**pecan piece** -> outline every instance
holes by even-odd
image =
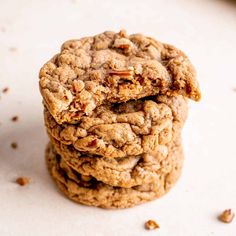
[[[14,122],[17,122],[19,118],[18,116],[14,116],[10,119]]]
[[[18,148],[18,144],[16,142],[12,142],[11,145],[12,149],[17,149]]]
[[[9,90],[9,88],[7,87],[3,89],[2,88],[2,93],[7,93]]]
[[[120,49],[122,49],[128,52],[132,47],[132,43],[129,39],[123,38],[119,38],[121,39],[116,39],[114,43],[114,47]]]
[[[219,220],[225,223],[229,223],[232,222],[233,219],[235,215],[233,211],[231,209],[227,209],[223,211],[219,217]]]
[[[111,70],[107,73],[110,73],[108,74],[112,76],[113,75],[128,79],[132,79],[133,77],[134,72],[132,67],[131,67],[126,70]]]
[[[95,147],[97,144],[97,140],[95,139],[91,141],[87,146],[88,147]]]
[[[147,230],[151,230],[156,229],[161,227],[153,220],[149,220],[145,223],[145,227]]]
[[[16,179],[16,183],[22,186],[24,186],[28,184],[29,184],[30,181],[29,178],[25,177],[20,177]]]

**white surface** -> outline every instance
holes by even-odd
[[[36,1],[24,0],[18,1],[0,0],[0,89],[10,86],[9,94],[1,94],[0,107],[0,236],[59,235],[155,235],[194,236],[217,235],[236,236],[236,219],[230,224],[223,224],[215,218],[224,208],[233,208],[236,212],[236,94],[233,90],[236,85],[236,2],[220,0],[216,1],[173,1],[139,0],[129,1],[125,0],[87,1]],[[129,33],[141,32],[177,46],[187,53],[197,69],[203,95],[201,103],[190,103],[190,114],[184,130],[184,136],[186,160],[182,177],[174,189],[163,198],[128,210],[105,210],[78,205],[68,200],[58,193],[47,172],[44,161],[44,151],[47,139],[43,125],[41,99],[38,89],[38,70],[53,54],[57,53],[62,42],[68,39],[91,35],[110,29],[116,31],[125,27]],[[146,232],[142,226],[147,219],[156,219],[161,227],[158,231]],[[28,176],[33,180],[29,186],[21,187],[14,183],[15,178],[22,175]],[[9,144],[16,140],[20,147],[16,150],[12,150]],[[19,115],[19,122],[13,123],[9,120],[14,115]],[[17,52],[9,51],[10,47],[17,47]]]

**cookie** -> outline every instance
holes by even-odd
[[[171,187],[175,184],[180,175],[182,167],[183,157],[181,146],[176,146],[171,154],[176,161],[168,173],[160,175],[159,179],[153,183],[127,188],[115,187],[103,183],[90,176],[80,175],[65,163],[61,157],[54,150],[50,143],[46,151],[46,159],[49,171],[52,177],[61,191],[69,198],[79,203],[87,205],[105,208],[126,208],[134,206],[160,197],[169,191]]]
[[[40,90],[44,100],[45,105],[57,123],[76,123],[85,115],[91,115],[98,106],[109,103],[118,103],[155,95],[175,95],[179,94],[185,97],[198,101],[201,97],[195,71],[191,63],[185,54],[181,51],[173,46],[159,42],[149,37],[139,34],[127,35],[125,31],[121,31],[118,33],[108,31],[95,36],[83,38],[78,40],[71,40],[66,42],[62,45],[61,52],[55,56],[41,68],[39,75],[39,79]]]
[[[172,159],[168,159],[168,153],[172,151],[173,147],[181,145],[181,128],[186,117],[182,117],[184,113],[180,112],[182,108],[181,103],[176,101],[182,101],[179,99],[175,98],[171,104],[178,108],[177,112],[173,111],[174,117],[171,133],[172,134],[170,142],[165,145],[159,146],[158,151],[147,154],[147,153],[119,158],[108,158],[88,153],[79,152],[71,145],[66,145],[54,138],[49,134],[50,139],[56,150],[67,164],[78,172],[85,175],[90,175],[94,177],[98,180],[113,186],[128,187],[154,182],[159,178],[160,173],[167,171],[174,163]],[[165,102],[165,98],[160,98],[164,102]]]
[[[171,168],[175,165],[175,160],[171,154],[176,147],[181,145],[181,141],[180,137],[176,137],[165,149],[161,150],[156,153],[149,154],[145,154],[134,156],[129,156],[122,158],[118,158],[110,159],[102,157],[95,156],[90,154],[84,154],[79,152],[73,148],[67,145],[61,143],[51,137],[51,141],[56,151],[61,157],[65,163],[77,172],[83,175],[90,175],[98,180],[110,185],[120,187],[129,188],[134,186],[152,183],[159,180],[160,176],[169,172]]]
[[[96,108],[91,116],[83,116],[78,124],[65,124],[59,125],[46,108],[44,112],[45,123],[48,133],[55,139],[66,145],[71,145],[76,149],[81,152],[102,156],[108,158],[121,158],[129,156],[141,155],[145,153],[157,153],[159,148],[164,149],[162,148],[172,141],[172,133],[174,121],[177,128],[177,122],[180,130],[182,128],[187,116],[187,102],[185,98],[181,96],[171,96],[164,96],[150,97],[131,101],[124,103],[103,105]]]

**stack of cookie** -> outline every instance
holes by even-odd
[[[183,154],[181,144],[181,130],[187,116],[187,99],[200,100],[200,93],[194,69],[189,60],[183,52],[170,45],[162,43],[140,34],[128,35],[124,30],[118,33],[106,32],[95,36],[64,42],[60,52],[44,65],[40,72],[40,90],[43,97],[45,125],[50,139],[46,152],[47,164],[52,177],[60,189],[71,199],[83,204],[107,208],[126,208],[160,197],[172,187],[180,175],[183,162]]]

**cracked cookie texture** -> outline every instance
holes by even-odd
[[[183,160],[183,155],[181,146],[175,146],[169,154],[169,158],[174,160],[175,165],[172,165],[168,172],[160,174],[158,179],[154,182],[147,184],[134,186],[130,188],[115,187],[104,183],[95,179],[93,176],[80,174],[65,162],[61,156],[56,153],[52,145],[49,144],[46,151],[46,160],[50,174],[61,191],[70,199],[82,204],[106,208],[128,208],[160,197],[169,191],[179,178],[181,171]]]
[[[134,100],[124,103],[105,105],[98,107],[91,116],[84,116],[78,124],[63,125],[59,125],[51,115],[49,111],[45,108],[44,114],[45,122],[49,135],[66,145],[71,145],[80,152],[84,152],[109,158],[119,158],[132,155],[140,155],[146,153],[158,152],[159,149],[164,149],[166,145],[172,141],[174,124],[180,128],[182,127],[186,119],[187,113],[187,100],[181,96],[171,97],[159,96],[153,98]]]
[[[41,93],[44,99],[44,103],[47,108],[58,124],[67,123],[74,123],[81,119],[84,115],[90,115],[100,105],[110,103],[119,103],[154,95],[180,95],[198,101],[201,97],[195,71],[195,70],[188,58],[183,52],[171,45],[159,42],[152,38],[139,34],[129,35],[123,30],[118,33],[107,31],[97,35],[76,40],[71,40],[64,43],[61,48],[61,52],[55,56],[41,68],[39,75],[40,80],[39,83]]]
[[[167,132],[168,140],[165,144],[154,143],[154,150],[149,150],[138,155],[128,155],[124,157],[109,158],[105,156],[99,156],[90,152],[82,152],[77,150],[72,144],[72,142],[65,142],[61,141],[60,136],[55,134],[60,134],[60,132],[50,132],[49,135],[51,141],[55,149],[61,156],[67,164],[73,168],[78,172],[82,174],[88,174],[105,183],[113,186],[126,187],[131,187],[137,185],[144,184],[156,181],[159,177],[160,173],[167,171],[174,163],[172,159],[168,159],[168,154],[174,146],[180,145],[180,130],[186,118],[187,112],[187,103],[181,96],[173,97],[166,99],[158,99],[162,101],[169,100],[169,108],[171,111],[172,118],[170,128]],[[114,130],[109,134],[113,137],[112,133],[116,134],[119,131]],[[119,106],[129,106],[131,105],[127,103]],[[131,115],[131,117],[135,116],[135,113],[126,113]],[[158,141],[158,132],[154,132],[157,137]],[[176,113],[173,107],[173,105],[176,109]],[[138,128],[142,130],[142,126]],[[72,135],[76,133],[72,131]],[[150,109],[149,113],[153,109]],[[71,138],[71,135],[67,136]],[[57,139],[52,136],[54,135]]]
[[[176,137],[166,148],[155,153],[152,153],[133,156],[129,156],[122,158],[107,159],[107,158],[91,155],[79,153],[73,148],[67,146],[51,138],[51,142],[54,147],[54,149],[61,157],[66,164],[75,170],[79,173],[85,175],[90,175],[102,182],[114,186],[128,188],[138,185],[153,183],[159,179],[161,174],[162,175],[169,172],[172,167],[176,164],[175,161],[176,161],[170,154],[174,148],[181,145],[180,137]]]
[[[188,100],[200,101],[201,95],[195,70],[187,56],[180,50],[170,45],[140,34],[127,35],[126,31],[122,30],[117,33],[109,31],[93,36],[74,40],[69,40],[62,45],[61,51],[57,54],[42,67],[39,74],[39,87],[43,98],[44,114],[44,121],[50,142],[47,147],[45,156],[49,172],[59,189],[69,198],[81,204],[106,208],[128,208],[160,197],[169,191],[179,178],[183,163],[183,154],[181,138],[181,132],[188,114]]]

